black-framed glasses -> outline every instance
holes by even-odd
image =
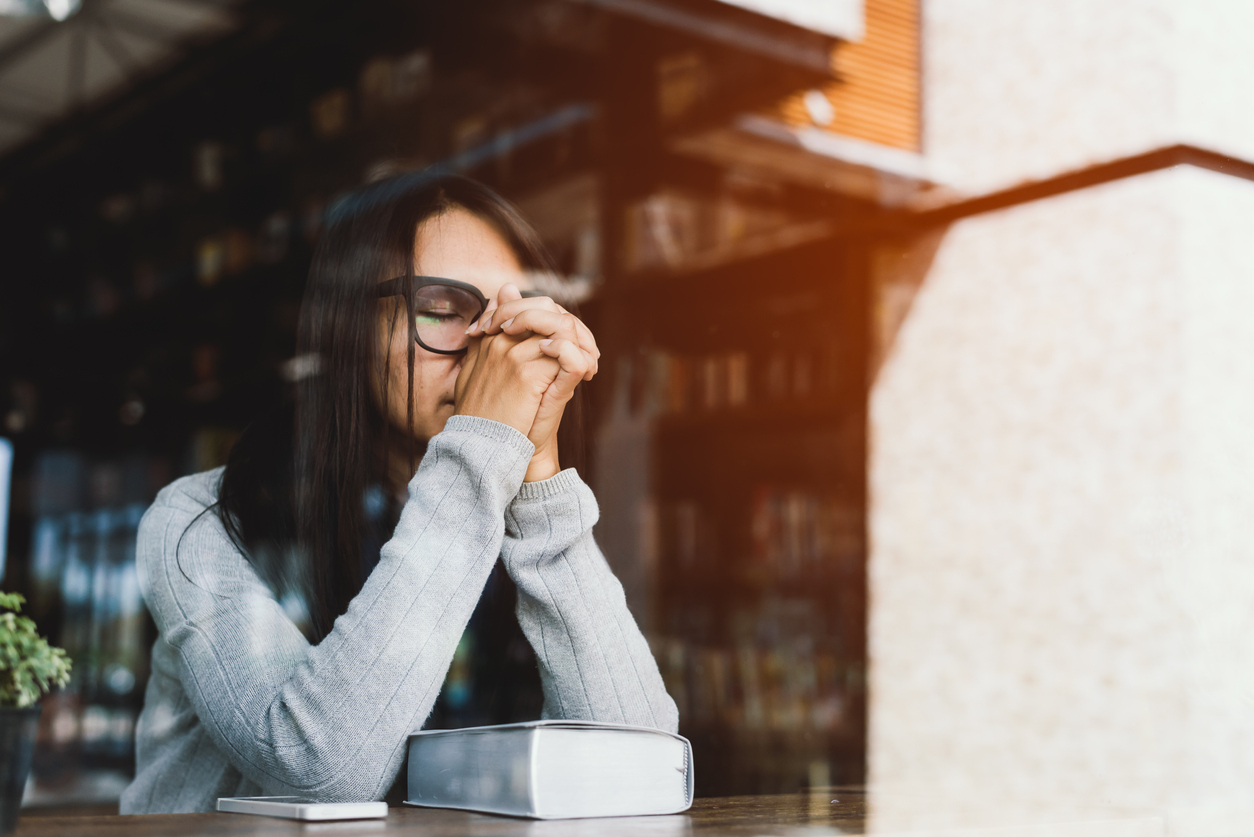
[[[465,353],[468,340],[466,329],[486,311],[488,300],[478,288],[471,284],[447,278],[427,276],[402,276],[380,283],[376,291],[379,298],[402,296],[406,301],[409,316],[415,327],[414,331],[416,342],[423,348],[433,353],[451,355]],[[535,297],[541,294],[523,291],[523,297]],[[412,293],[408,292],[407,283],[412,286]]]

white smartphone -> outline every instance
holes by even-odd
[[[218,798],[217,811],[250,814],[309,821],[326,821],[385,818],[388,813],[387,803],[381,801],[337,803],[320,803],[315,800],[294,796],[278,796],[274,797],[252,797]]]

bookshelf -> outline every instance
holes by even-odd
[[[634,498],[620,496],[606,515],[630,517],[639,531],[611,560],[650,568],[628,591],[648,601],[649,629],[668,687],[680,706],[682,730],[701,756],[702,794],[773,792],[862,779],[865,747],[865,419],[866,307],[862,266],[856,253],[823,239],[778,247],[742,259],[712,262],[698,259],[666,271],[628,273],[593,304],[598,333],[616,334],[598,407],[611,438],[618,428],[635,427],[635,454],[644,461]]]
[[[584,310],[605,352],[601,375],[589,387],[589,475],[603,507],[598,535],[652,641],[698,759],[698,794],[764,792],[861,779],[864,748],[864,488],[867,309],[862,255],[832,238],[844,220],[874,211],[867,204],[727,163],[686,158],[671,151],[682,136],[704,132],[826,78],[824,71],[729,42],[576,3],[451,7],[373,0],[365,4],[327,3],[276,20],[266,34],[201,62],[196,73],[172,71],[163,88],[82,117],[72,142],[20,150],[1,165],[0,223],[19,281],[0,289],[0,406],[17,454],[6,588],[30,591],[39,622],[81,662],[75,684],[45,707],[36,769],[36,798],[46,804],[114,798],[134,765],[130,741],[155,631],[133,595],[136,515],[171,478],[220,465],[239,431],[301,373],[293,361],[297,310],[322,214],[340,193],[374,179],[442,162],[483,180],[519,203],[568,273],[594,290]],[[508,715],[536,710],[536,684],[523,649],[490,619],[477,647],[507,658]],[[756,26],[779,43],[801,35],[712,1],[684,0],[686,14],[731,16],[732,29]],[[473,689],[486,675],[466,658],[455,664],[450,689]],[[439,723],[480,723],[513,717],[471,717],[442,704]],[[805,36],[801,54],[831,45]]]

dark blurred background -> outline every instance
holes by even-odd
[[[134,769],[133,734],[155,631],[140,601],[134,563],[135,526],[157,490],[175,477],[219,466],[241,429],[308,369],[293,354],[299,299],[324,212],[346,189],[439,164],[483,180],[517,203],[552,249],[606,355],[589,388],[588,474],[603,508],[598,536],[653,647],[696,754],[698,795],[769,792],[863,780],[866,750],[866,403],[873,347],[869,252],[855,235],[927,187],[911,164],[920,142],[917,0],[734,3],[715,0],[301,0],[54,0],[10,3],[0,24],[0,431],[15,447],[3,588],[25,592],[39,625],[76,660],[73,685],[46,700],[29,803],[55,805],[114,801]],[[458,715],[478,672],[458,657],[439,709],[446,723],[510,720]]]

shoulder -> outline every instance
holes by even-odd
[[[161,511],[199,514],[214,505],[217,500],[224,468],[221,467],[183,477],[169,484],[158,493],[149,511]]]
[[[177,479],[161,490],[141,520],[138,535],[138,543],[141,555],[145,547],[162,547],[168,538],[180,538],[192,527],[217,517],[212,510],[217,501],[218,491],[224,469],[218,468]]]
[[[137,538],[136,553],[141,589],[150,594],[157,579],[169,576],[194,582],[237,575],[239,555],[227,536],[215,509],[223,469],[219,468],[178,479],[161,490],[141,521]]]

